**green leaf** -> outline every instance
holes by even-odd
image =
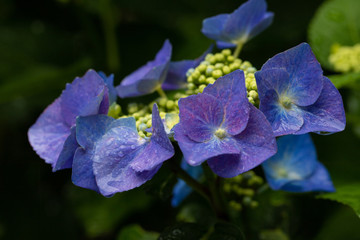
[[[260,235],[260,239],[263,240],[289,240],[289,237],[280,229],[276,229],[274,230],[265,230],[261,231]]]
[[[159,240],[199,240],[207,231],[207,229],[201,225],[193,223],[177,223],[177,224],[168,228],[160,235]]]
[[[339,202],[349,206],[354,210],[358,217],[360,217],[360,182],[346,182],[336,185],[336,192],[332,193],[325,193],[318,196],[318,198],[327,199]]]
[[[136,224],[125,227],[121,230],[117,238],[117,240],[157,240],[159,233],[152,232],[148,232],[144,230],[138,225],[134,225]]]
[[[360,42],[360,16],[359,12],[360,6],[360,1],[356,0],[330,0],[332,1],[327,1],[319,8],[311,22],[309,28],[308,35],[310,43],[315,54],[322,65],[328,69],[332,70],[333,68],[328,59],[331,47],[334,43],[338,43],[341,45],[352,46],[355,44]]]
[[[353,84],[360,80],[360,73],[358,72],[356,73],[350,73],[338,75],[333,75],[327,76],[332,82],[335,86],[337,89],[348,86]]]
[[[150,207],[152,198],[150,198],[141,191],[137,189],[117,194],[110,198],[106,198],[94,192],[84,189],[70,187],[68,194],[69,201],[71,203],[76,215],[81,222],[88,237],[98,237],[106,234],[110,232],[119,224],[124,221],[129,217]]]
[[[225,240],[241,240],[245,239],[239,227],[233,224],[220,222],[215,225],[214,230],[208,239],[211,240],[220,240],[218,239]]]

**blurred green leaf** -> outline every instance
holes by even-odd
[[[333,75],[327,76],[332,82],[335,86],[337,89],[348,86],[360,80],[360,73],[356,72],[358,73],[349,73],[345,74]]]
[[[330,0],[332,1],[327,1],[319,8],[311,22],[309,29],[308,35],[310,43],[315,54],[322,65],[328,69],[332,70],[333,68],[328,59],[331,47],[334,43],[338,43],[341,45],[351,46],[360,42],[360,16],[359,12],[360,6],[360,1],[356,0]]]
[[[221,239],[226,240],[241,240],[245,239],[240,229],[240,228],[233,224],[220,222],[215,225],[214,230],[208,239],[211,240],[217,240]]]
[[[356,240],[360,239],[360,222],[357,218],[353,213],[352,210],[346,207],[341,207],[330,216],[327,219],[324,223],[322,228],[319,231],[317,235],[314,239],[317,240],[337,240],[341,239],[352,240]]]
[[[193,223],[178,223],[173,226],[169,227],[163,232],[161,234],[159,238],[159,240],[199,240],[207,231],[207,229],[201,225]]]
[[[289,237],[280,229],[277,229],[273,230],[265,230],[261,231],[260,236],[260,240],[289,240]]]
[[[192,199],[193,201],[185,205],[181,208],[177,216],[177,220],[179,221],[190,222],[201,224],[205,226],[210,226],[214,224],[216,220],[216,216],[215,216],[213,211],[208,204],[204,204],[204,202],[198,202],[194,201],[196,199]]]
[[[76,188],[74,190],[69,192],[68,197],[74,208],[77,216],[83,224],[86,234],[90,237],[97,237],[107,233],[113,230],[115,226],[119,224],[134,213],[143,211],[151,205],[151,198],[137,189],[117,194],[110,198],[106,198],[94,192],[87,190]]]
[[[119,234],[117,238],[117,240],[157,240],[159,233],[152,232],[148,232],[144,230],[138,225],[131,225],[122,229]]]
[[[360,217],[360,182],[343,182],[343,183],[336,185],[336,192],[332,193],[328,193],[320,194],[317,198],[327,199],[339,202],[349,206],[354,210],[358,217]]]

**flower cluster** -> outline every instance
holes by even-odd
[[[314,147],[309,136],[303,134],[311,132],[320,133],[331,133],[342,131],[345,126],[345,116],[341,96],[330,80],[326,78],[309,45],[304,43],[277,55],[267,61],[259,71],[248,62],[238,58],[242,45],[269,26],[274,14],[266,12],[266,0],[249,0],[231,14],[222,14],[204,20],[202,32],[210,38],[215,39],[220,47],[237,47],[234,53],[228,48],[214,54],[211,46],[196,60],[171,61],[172,47],[170,41],[166,40],[154,59],[123,79],[119,86],[113,87],[114,76],[90,70],[81,78],[76,78],[44,112],[29,130],[28,135],[30,143],[39,156],[52,166],[54,171],[66,168],[72,168],[72,180],[75,185],[96,191],[106,196],[138,187],[153,177],[166,160],[173,161],[174,143],[180,147],[184,161],[183,165],[195,179],[202,176],[197,166],[206,164],[220,177],[233,178],[262,164],[271,188],[292,191],[334,191],[326,168],[317,161]],[[125,107],[121,98],[143,96],[157,91],[160,96],[147,103],[134,101]],[[173,205],[178,205],[190,191],[184,189],[185,182],[180,182],[174,191]],[[276,142],[276,137],[291,134],[280,138]]]

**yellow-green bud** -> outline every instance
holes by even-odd
[[[229,56],[227,56],[227,61],[229,62],[233,62],[235,59],[235,57],[231,55]]]
[[[165,107],[167,100],[166,98],[160,98],[160,101],[159,99],[158,103],[160,107]],[[188,85],[190,85],[189,83]]]
[[[172,100],[168,100],[166,104],[167,109],[172,109],[175,105],[174,101]]]
[[[201,75],[198,80],[199,83],[201,84],[206,83],[206,77],[203,75]]]
[[[222,76],[223,74],[221,70],[217,69],[218,70],[214,70],[212,73],[212,77],[216,79]]]
[[[206,83],[209,84],[213,84],[215,81],[216,80],[212,77],[210,77],[206,79]]]
[[[222,69],[224,65],[223,63],[216,63],[215,65],[215,69]]]
[[[230,73],[231,71],[231,70],[228,66],[224,66],[222,69],[222,70],[224,74],[225,75]]]
[[[192,75],[191,77],[190,75],[187,79],[187,82],[192,83],[193,81]]]
[[[225,59],[224,55],[220,53],[216,53],[215,56],[215,57],[217,61],[217,62],[221,62],[225,61]]]
[[[192,90],[196,88],[195,84],[191,83],[188,83],[187,86],[188,89]]]
[[[210,60],[208,60],[210,64],[215,64],[217,60],[215,56],[213,56],[208,59]]]
[[[231,54],[231,50],[229,49],[223,49],[221,53],[225,56],[230,56]]]
[[[152,126],[152,120],[148,120],[146,124],[148,129],[149,128]]]
[[[207,85],[203,84],[199,86],[198,92],[202,93],[204,89],[206,86]]]
[[[202,64],[197,67],[197,68],[200,73],[206,72],[205,71],[207,67],[206,65]]]

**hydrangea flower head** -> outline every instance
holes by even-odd
[[[272,130],[264,115],[256,108],[248,102],[243,71],[237,70],[218,79],[214,84],[207,86],[201,94],[193,95],[179,100],[180,121],[174,128],[174,137],[177,141],[184,155],[185,160],[192,166],[198,166],[206,160],[212,170],[221,177],[233,177],[239,174],[255,167],[271,156],[276,153],[276,142],[273,136]]]
[[[212,44],[201,56],[193,60],[185,60],[173,62],[170,62],[170,63],[166,79],[162,85],[163,90],[174,90],[179,89],[186,88],[187,81],[187,77],[186,74],[188,70],[197,66],[205,59],[205,56],[211,52],[213,48]]]
[[[265,0],[249,0],[243,4],[231,14],[222,14],[208,18],[203,21],[202,33],[209,38],[216,40],[219,47],[224,48],[233,47],[237,45],[242,45],[252,38],[254,37],[264,30],[272,23],[273,17],[273,12],[267,12],[267,5]]]
[[[31,126],[28,132],[28,136],[30,143],[39,156],[45,160],[45,162],[51,164],[54,171],[71,167],[73,153],[77,147],[75,136],[75,131],[74,127],[77,116],[85,116],[99,114],[106,114],[109,107],[108,90],[102,78],[93,70],[89,70],[82,78],[77,77],[71,84],[67,84],[61,95],[52,104],[47,107],[37,120],[35,124]]]
[[[277,140],[278,146],[278,153],[262,164],[267,180],[271,188],[275,190],[282,190],[292,192],[326,191],[331,192],[335,190],[329,175],[326,169],[317,159],[316,150],[309,134],[302,135],[289,135],[281,137]]]
[[[169,66],[171,57],[172,50],[172,46],[167,39],[153,61],[150,61],[145,65],[141,67],[123,79],[119,86],[116,87],[118,95],[122,98],[139,96],[151,93],[155,91],[159,88],[161,88],[161,86],[165,80]]]
[[[324,77],[321,67],[311,50],[310,45],[303,43],[295,47],[277,55],[267,61],[263,66],[261,70],[255,73],[256,80],[260,99],[260,109],[265,115],[272,126],[276,136],[291,134],[302,134],[310,132],[335,132],[342,131],[345,127],[345,114],[341,95],[328,78]]]
[[[126,191],[132,189],[141,185],[152,178],[159,169],[164,161],[172,157],[174,153],[173,147],[166,134],[156,105],[154,105],[152,119],[152,135],[149,139],[140,137],[136,128],[136,123],[134,117],[116,119],[103,115],[98,115],[86,117],[81,117],[77,118],[76,139],[80,146],[76,151],[73,162],[72,180],[75,185],[97,191],[105,196],[110,196],[118,192]]]
[[[171,200],[171,204],[174,208],[175,207],[179,206],[182,201],[192,192],[192,188],[186,184],[183,180],[179,179],[173,189],[173,195]],[[191,177],[197,180],[200,179],[203,174],[203,170],[201,166],[194,166],[196,167],[191,166],[183,159],[182,158],[181,164],[181,168],[187,172]]]

